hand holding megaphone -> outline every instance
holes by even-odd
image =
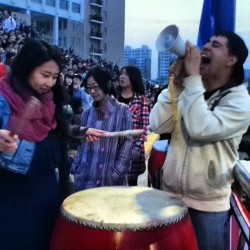
[[[188,40],[186,43],[186,48],[185,61],[184,59],[185,65],[185,71],[187,75],[187,76],[194,75],[199,75],[200,73],[201,58],[201,54],[200,49],[196,46],[192,45]]]
[[[156,41],[156,49],[159,51],[169,51],[175,54],[180,57],[184,57],[185,55],[185,43],[182,39],[179,34],[179,30],[177,26],[175,25],[170,25],[168,26],[162,30],[158,37]]]

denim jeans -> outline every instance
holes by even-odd
[[[228,249],[229,241],[229,229],[230,211],[220,212],[208,212],[200,211],[193,209],[189,208],[189,212],[190,216],[195,232],[197,239],[199,250],[224,250]]]

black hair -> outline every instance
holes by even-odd
[[[72,78],[74,77],[70,74],[65,74],[64,79],[69,78],[73,79]]]
[[[127,74],[128,74],[129,79],[131,82],[133,91],[141,95],[144,95],[145,93],[145,88],[142,77],[141,72],[139,68],[135,66],[125,66],[121,68],[120,72],[122,72],[124,68],[125,69]]]
[[[74,73],[72,77],[72,79],[74,78],[78,78],[81,82],[83,79],[80,73]]]
[[[227,46],[229,50],[230,55],[234,55],[237,56],[238,60],[236,64],[234,66],[233,77],[239,85],[240,84],[244,81],[244,77],[245,78],[243,65],[248,55],[248,50],[242,38],[235,33],[230,31],[217,31],[215,34],[215,36],[221,36],[227,38],[228,42]]]
[[[51,60],[55,61],[59,68],[59,71],[61,71],[62,67],[60,54],[50,45],[44,41],[33,39],[28,39],[24,44],[22,48],[13,60],[10,66],[12,71],[10,82],[13,88],[18,94],[22,95],[23,90],[31,91],[29,82],[28,80],[32,72],[38,67],[47,62]],[[56,85],[58,84],[59,78],[58,76]]]
[[[66,82],[66,78],[68,78],[72,79],[72,83],[73,82],[73,78],[71,74],[65,74],[64,78],[64,82],[63,80],[65,86]]]
[[[83,111],[82,102],[81,98],[76,98],[72,97],[70,101],[70,105],[72,109],[73,113],[77,114],[81,114]]]
[[[11,15],[11,10],[7,9],[5,9],[7,12],[10,17]]]
[[[49,61],[52,60],[58,65],[60,72],[62,68],[61,62],[61,58],[56,49],[44,41],[34,39],[30,39],[25,42],[22,48],[19,52],[14,58],[11,64],[10,84],[14,91],[21,96],[24,100],[28,100],[28,99],[32,94],[39,99],[40,95],[33,90],[30,86],[29,82],[29,78],[32,73],[36,68]],[[65,102],[66,97],[66,93],[63,86],[61,82],[60,74],[59,74],[55,85],[51,89],[53,93],[54,102],[56,106],[55,117],[58,125],[57,127],[65,136],[67,133],[67,126],[64,120],[63,109],[63,105]]]
[[[93,77],[98,84],[99,86],[105,94],[113,95],[112,94],[111,76],[109,72],[103,68],[99,66],[96,66],[89,70],[89,71],[84,79],[84,85],[85,89],[87,86],[87,82],[88,78]]]

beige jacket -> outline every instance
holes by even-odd
[[[176,98],[179,114],[177,121],[173,120],[169,89],[164,90],[158,97],[158,101],[153,108],[150,114],[150,128],[157,133],[162,133],[171,132],[171,140],[163,170],[163,186],[164,190],[169,191],[185,201],[187,206],[199,210],[212,212],[221,211],[225,211],[230,208],[229,199],[231,192],[232,174],[232,170],[238,158],[238,148],[242,135],[247,129],[250,123],[250,98],[245,86],[241,85],[230,88],[226,94],[220,93],[220,89],[216,92],[207,100],[204,99],[204,90],[200,76],[191,76],[184,79],[185,90]],[[212,111],[211,108],[217,100],[218,102]]]

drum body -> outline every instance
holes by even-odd
[[[152,185],[152,187],[159,189],[160,189],[160,173],[166,158],[168,147],[168,140],[159,140],[154,143],[148,160],[148,177],[149,187],[151,183]]]
[[[165,250],[198,249],[194,232],[187,210],[184,203],[165,192],[158,190],[145,187],[102,187],[87,190],[76,193],[68,197],[63,203],[61,209],[61,213],[57,221],[51,244],[51,250],[66,250],[70,249],[79,250],[153,250]]]

